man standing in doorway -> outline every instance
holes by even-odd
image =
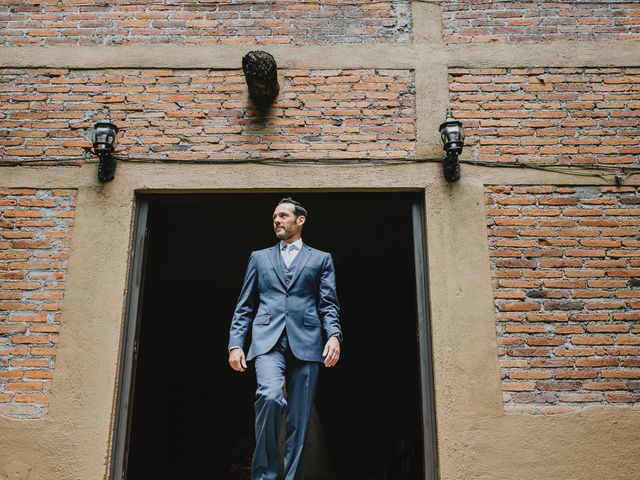
[[[273,212],[273,228],[280,242],[273,247],[253,252],[250,257],[244,281],[231,324],[229,346],[229,363],[235,371],[244,372],[247,368],[247,361],[254,359],[257,382],[255,409],[255,423],[256,443],[252,464],[252,480],[277,480],[278,442],[282,413],[286,416],[284,480],[304,480],[304,445],[308,429],[308,423],[315,396],[320,364],[331,367],[338,363],[342,338],[334,268],[331,255],[302,244],[301,232],[308,214],[301,204],[290,198],[283,198]],[[245,338],[251,325],[251,343],[246,359],[244,352]],[[282,393],[286,380],[286,399]]]

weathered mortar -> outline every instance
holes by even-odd
[[[0,20],[4,24],[2,42],[6,45],[61,45],[170,44],[288,44],[406,42],[411,38],[411,13],[409,0],[395,0],[375,2],[296,1],[231,1],[227,2],[195,1],[178,2],[164,1],[148,3],[117,0],[106,5],[90,0],[84,3],[63,4],[53,3],[5,6],[0,11]]]
[[[152,159],[191,160],[293,159],[342,158],[399,158],[413,156],[416,147],[414,73],[410,70],[384,69],[284,70],[282,93],[266,112],[257,112],[248,96],[242,71],[202,69],[128,69],[92,70],[40,69],[31,71],[0,69],[0,81],[3,85],[0,100],[5,116],[0,125],[11,129],[10,135],[0,139],[5,159],[13,161],[36,160],[78,163],[93,156],[85,152],[91,145],[84,135],[106,112],[122,131],[116,154]]]
[[[476,69],[454,68],[449,70],[450,103],[456,117],[467,125],[467,142],[475,159],[510,163],[521,162],[533,162],[540,165],[589,165],[640,164],[640,68],[508,68]]]
[[[73,227],[76,202],[76,190],[13,188],[0,188],[0,335],[0,414],[15,418],[39,418],[46,413],[55,365],[56,346],[60,327],[68,257],[70,253],[70,239]]]
[[[640,399],[640,292],[638,279],[640,275],[640,207],[640,197],[636,187],[598,187],[510,186],[488,186],[486,192],[490,250],[505,407],[522,411],[563,411],[609,404],[632,406]]]
[[[557,40],[579,40],[583,41],[612,39],[619,40],[640,39],[640,8],[636,2],[620,2],[568,0],[531,1],[459,0],[448,0],[443,3],[443,17],[445,41],[453,43],[526,42]]]

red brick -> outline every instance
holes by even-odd
[[[599,373],[596,369],[575,369],[573,370],[557,370],[555,373],[555,379],[593,379],[598,377]]]
[[[583,389],[588,390],[596,390],[600,391],[615,390],[624,390],[627,386],[625,382],[619,382],[597,381],[592,382],[583,382]]]
[[[603,357],[605,358],[577,358],[575,361],[577,367],[596,367],[617,366],[619,362],[616,358]]]
[[[498,308],[502,311],[533,311],[540,310],[540,304],[537,302],[504,302],[506,303],[500,304]]]
[[[601,375],[605,378],[634,378],[632,379],[640,378],[640,369],[606,369],[601,372]]]
[[[523,382],[503,381],[502,386],[503,384],[503,390],[508,391],[529,391],[534,390],[535,384],[534,382]]]
[[[571,339],[571,343],[575,345],[613,345],[613,339],[609,337],[589,336],[576,336]]]
[[[532,368],[552,368],[571,367],[574,365],[574,361],[571,359],[565,359],[567,358],[559,359],[554,358],[548,359],[540,359],[532,358],[529,362]]]
[[[629,331],[630,327],[626,324],[591,324],[586,326],[587,332],[594,333],[625,333]],[[617,342],[620,343],[620,337],[617,337]]]
[[[604,394],[608,402],[615,403],[634,403],[640,400],[640,393],[622,392],[608,392]]]
[[[508,372],[508,377],[511,379],[518,380],[541,379],[547,379],[552,378],[552,372],[549,370],[534,369],[536,370],[512,370]]]
[[[527,313],[527,320],[533,322],[566,322],[568,319],[568,315],[560,313],[547,313],[541,314]]]
[[[561,345],[565,342],[563,338],[553,337],[529,337],[526,341],[527,344],[531,346],[556,346]]]
[[[584,333],[585,332],[584,327],[583,327],[579,325],[556,325],[554,328],[554,332],[561,335],[568,334]]]
[[[570,348],[560,347],[553,350],[554,354],[557,356],[577,356],[575,357],[584,356],[591,356],[596,352],[591,348]]]
[[[23,381],[19,382],[7,382],[5,385],[5,390],[10,391],[23,391],[42,390],[43,386],[42,382],[28,381]]]
[[[598,402],[602,401],[603,397],[601,394],[581,393],[560,393],[559,396],[559,400],[563,402]]]
[[[30,393],[28,394],[17,394],[13,397],[15,402],[37,404],[48,404],[49,400],[49,394],[40,394]]]

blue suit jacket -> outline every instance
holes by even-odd
[[[335,273],[331,255],[303,244],[296,263],[296,269],[289,286],[286,285],[283,273],[280,268],[280,253],[278,244],[270,248],[252,252],[249,261],[244,281],[231,324],[229,346],[243,348],[249,327],[251,327],[252,339],[247,361],[272,349],[285,328],[291,350],[295,357],[304,361],[323,361],[322,353],[325,340],[334,335],[339,335],[341,340],[341,329],[339,321],[339,306],[336,291]]]

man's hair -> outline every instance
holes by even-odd
[[[298,202],[290,197],[284,197],[286,198],[282,198],[279,202],[278,205],[283,204],[290,204],[294,205],[294,215],[296,218],[300,216],[304,216],[307,217],[307,210]]]

